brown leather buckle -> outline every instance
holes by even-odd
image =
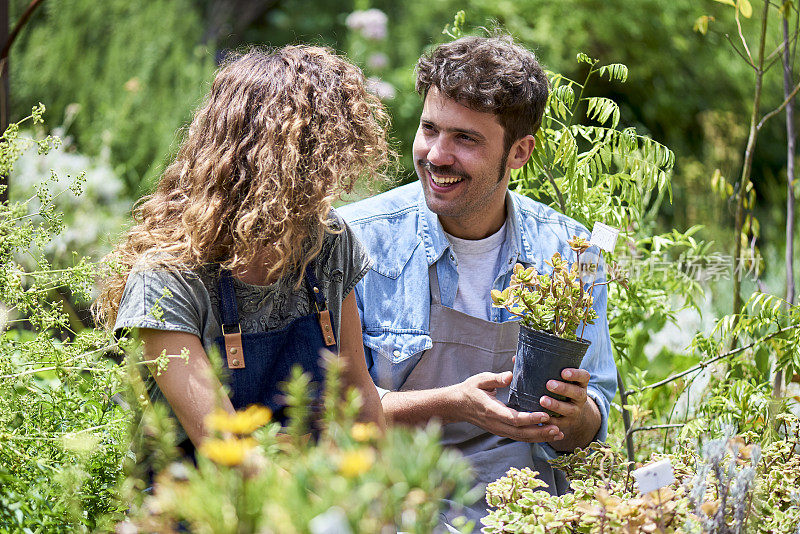
[[[237,324],[237,331],[232,333],[225,333],[225,328],[223,325],[223,333],[227,365],[229,369],[240,369],[245,368],[244,354],[242,342],[241,326]]]
[[[332,325],[330,315],[330,313],[327,309],[322,311],[318,314],[320,326],[325,344],[330,347],[335,345],[335,339],[333,333]]]

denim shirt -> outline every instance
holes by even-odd
[[[370,374],[381,392],[398,390],[419,361],[424,351],[432,347],[429,320],[430,309],[429,266],[435,263],[440,286],[442,305],[453,307],[458,285],[457,258],[436,215],[427,208],[419,181],[337,209],[363,243],[373,260],[373,266],[355,288],[357,304],[362,323],[364,347]],[[552,272],[552,268],[544,263],[557,251],[567,260],[575,257],[567,242],[574,235],[589,237],[589,232],[576,221],[542,204],[509,191],[506,200],[507,212],[506,236],[494,270],[496,274],[493,288],[501,290],[508,286],[514,265],[534,266],[540,274]],[[616,368],[612,355],[606,314],[607,296],[606,285],[595,287],[593,305],[598,317],[593,325],[586,325],[582,337],[591,343],[581,364],[591,375],[587,393],[598,405],[602,421],[595,440],[605,440],[610,403],[616,391]],[[594,246],[582,254],[582,262],[597,263],[597,278],[605,279],[602,259]],[[497,323],[518,319],[503,308],[492,307],[490,320]],[[552,448],[545,446],[545,450],[552,456]]]

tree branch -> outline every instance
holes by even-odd
[[[672,424],[666,424],[656,425],[637,427],[631,428],[628,432],[628,434],[632,434],[639,431],[655,430],[660,429],[679,428],[685,426],[685,423],[676,423]]]
[[[758,132],[763,126],[766,121],[781,112],[789,103],[800,90],[800,83],[798,83],[788,95],[779,107],[770,112],[763,117],[758,124],[756,128]]]
[[[621,402],[621,409],[624,427],[626,432],[626,449],[628,460],[631,464],[631,466],[635,463],[635,454],[632,436],[632,425],[629,412],[626,407],[628,403],[628,393],[618,368],[617,371],[617,384]],[[630,473],[630,465],[628,470]]]
[[[8,56],[10,48],[21,30],[25,25],[35,10],[44,0],[32,0],[18,21],[11,33],[3,48],[0,52],[0,59],[5,60]]]
[[[728,41],[734,51],[749,65],[754,69],[756,69],[756,67],[751,60],[740,51],[731,38],[729,34],[725,34],[725,37]]]
[[[647,385],[629,392],[629,394],[638,393],[659,387],[692,373],[700,370],[717,361],[727,357],[735,355],[769,339],[773,338],[783,333],[800,328],[800,325],[792,325],[785,327],[759,339],[747,345],[731,350],[708,359],[695,365],[688,369],[670,376],[670,377],[655,383]]]
[[[562,192],[560,190],[557,185],[553,176],[549,168],[543,166],[546,176],[547,174],[548,179],[555,191],[558,197],[559,203],[562,213],[566,214],[566,207]]]

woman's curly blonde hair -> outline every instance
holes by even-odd
[[[363,72],[325,47],[289,46],[272,52],[256,48],[228,59],[215,76],[208,99],[195,116],[174,162],[166,169],[154,193],[142,199],[134,211],[135,224],[108,258],[115,267],[103,280],[101,293],[93,309],[100,323],[113,327],[127,278],[134,265],[152,264],[189,270],[214,261],[227,269],[242,268],[265,257],[279,258],[268,266],[268,279],[294,272],[299,286],[305,266],[320,252],[325,231],[331,232],[327,222],[332,202],[341,192],[349,192],[361,176],[384,176],[394,155],[387,141],[389,118],[379,99],[365,90]]]

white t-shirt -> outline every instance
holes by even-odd
[[[455,237],[445,232],[446,237],[450,242],[456,258],[458,277],[458,286],[453,308],[466,314],[486,320],[490,320],[491,315],[491,299],[490,294],[494,282],[497,262],[505,237],[506,223],[495,233],[483,239],[475,240],[467,240]]]

